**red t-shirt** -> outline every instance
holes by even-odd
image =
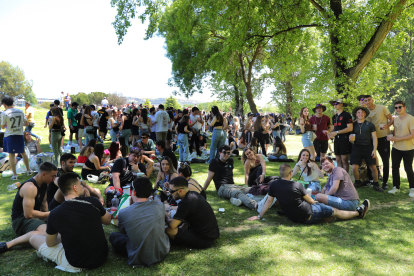
[[[77,161],[77,163],[85,163],[88,158],[87,156],[78,156]]]
[[[315,124],[317,125],[316,136],[317,136],[316,139],[319,140],[328,140],[328,136],[323,133],[322,131],[325,130],[329,130],[327,129],[331,126],[330,119],[328,116],[324,115],[321,116],[323,117],[316,117],[316,115],[315,115],[310,118],[310,121],[312,125]]]

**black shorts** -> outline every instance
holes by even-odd
[[[175,237],[173,244],[180,245],[184,245],[192,248],[203,249],[208,248],[212,246],[214,242],[214,240],[207,240],[203,239],[198,236],[190,229],[186,229],[178,228],[178,231]]]
[[[327,153],[328,147],[328,140],[319,140],[315,139],[313,142],[315,150],[318,155],[319,151],[321,153]]]
[[[263,134],[263,139],[265,143],[266,144],[270,144],[270,135],[268,134]]]
[[[334,154],[339,156],[346,155],[350,154],[352,149],[352,145],[350,141],[349,143],[349,134],[340,134],[340,135],[335,137],[334,144]]]
[[[70,129],[70,133],[73,134],[74,132],[77,136],[79,127],[77,126],[73,126],[73,130],[72,128],[68,128]]]
[[[350,163],[352,165],[356,165],[360,166],[362,164],[362,160],[366,160],[365,161],[368,167],[369,166],[376,165],[376,159],[373,159],[371,155],[373,150],[373,146],[372,145],[368,146],[364,145],[353,145],[351,154]]]
[[[102,133],[107,134],[107,128],[105,127],[100,127],[99,132]]]
[[[167,140],[172,140],[172,131],[168,130],[167,135],[166,141]]]

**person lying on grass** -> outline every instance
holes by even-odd
[[[249,218],[250,221],[262,219],[271,205],[275,196],[277,198],[284,213],[290,220],[297,223],[312,224],[322,221],[332,222],[337,218],[345,220],[357,217],[363,219],[370,207],[370,203],[368,199],[365,199],[363,203],[354,211],[343,211],[321,203],[316,203],[307,192],[301,183],[291,181],[292,177],[292,168],[286,163],[279,166],[279,171],[281,179],[271,182],[268,194],[268,198],[262,210],[258,216],[254,216]]]
[[[359,204],[359,196],[351,180],[349,175],[343,168],[339,167],[335,167],[333,160],[329,157],[321,157],[321,162],[323,169],[329,176],[329,178],[326,184],[320,193],[315,196],[315,200],[319,202],[341,210],[354,211],[356,210]]]

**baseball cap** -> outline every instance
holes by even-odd
[[[102,108],[106,108],[107,106],[107,104],[102,104]]]

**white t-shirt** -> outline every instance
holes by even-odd
[[[91,111],[91,113],[93,120],[93,126],[98,127],[98,121],[99,117],[100,117],[98,112],[96,111]]]
[[[167,112],[163,110],[159,110],[155,115],[156,127],[156,132],[167,132],[168,130],[168,123],[170,118]]]
[[[108,107],[108,100],[104,99],[101,101],[101,105],[106,104]]]
[[[150,115],[148,116],[151,120],[152,123],[151,132],[156,132],[157,125],[156,120],[156,115],[154,114],[155,115]]]
[[[61,93],[60,98],[60,104],[64,104],[65,102],[65,95]]]
[[[200,115],[195,115],[195,116],[191,114],[190,114],[189,118],[190,117],[191,124],[192,123],[199,119],[200,117]],[[194,124],[192,128],[196,130],[200,130],[202,125],[200,124],[202,123],[196,122],[198,123]]]
[[[4,125],[6,128],[5,132],[4,137],[7,137],[13,135],[23,135],[23,131],[24,123],[26,122],[26,118],[24,113],[22,110],[14,108],[10,108],[12,109],[8,109],[1,113],[1,125]]]

